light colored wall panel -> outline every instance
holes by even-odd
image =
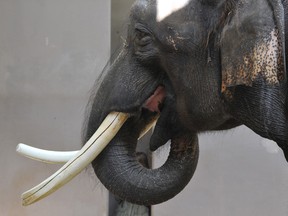
[[[153,207],[153,215],[158,216],[178,215],[184,216],[188,215],[207,216],[266,216],[275,215],[284,216],[288,215],[288,166],[281,150],[272,142],[264,139],[257,135],[246,127],[242,126],[238,128],[223,132],[200,135],[199,143],[200,145],[200,157],[196,171],[192,179],[186,188],[178,195],[174,198],[164,203]],[[158,167],[165,159],[168,149],[165,147],[154,154],[155,163]]]
[[[110,1],[104,0],[91,1],[87,0],[78,1],[74,0],[27,0],[23,1],[11,0],[2,0],[0,4],[0,142],[2,147],[0,153],[1,172],[0,185],[0,215],[15,216],[26,216],[70,215],[74,216],[85,215],[107,215],[107,193],[98,182],[93,172],[89,169],[64,187],[49,197],[29,207],[22,207],[20,197],[21,193],[39,183],[57,170],[60,166],[40,164],[15,154],[16,143],[22,142],[42,148],[60,150],[75,150],[81,148],[81,129],[83,121],[85,107],[88,100],[89,91],[97,76],[101,71],[110,55]]]

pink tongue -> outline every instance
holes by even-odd
[[[151,97],[148,98],[144,105],[144,107],[148,109],[153,112],[157,112],[160,113],[159,106],[159,104],[163,103],[163,101],[165,97],[166,94],[165,89],[163,86],[159,86]]]

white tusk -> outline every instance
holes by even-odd
[[[25,144],[21,143],[17,145],[16,151],[20,154],[26,157],[30,158],[34,160],[40,161],[46,163],[54,164],[65,163],[67,162],[79,152],[80,151],[53,151],[45,150],[29,146]]]
[[[62,164],[67,162],[76,155],[79,151],[53,151],[41,149],[29,146],[25,144],[21,143],[17,145],[16,150],[18,153],[24,156],[34,160],[46,163],[55,164]],[[146,126],[142,131],[138,139],[139,140],[149,131],[154,127],[159,117],[160,116],[156,116],[150,123],[146,125]]]
[[[141,132],[138,139],[139,140],[155,126],[159,117],[160,117],[160,115],[156,115],[154,119],[152,119],[152,121],[145,126],[145,127]]]
[[[99,154],[113,138],[115,136],[129,116],[128,114],[120,113],[110,113],[105,119],[97,130],[93,135],[76,155],[72,158],[56,172],[48,178],[38,185],[22,194],[22,205],[26,206],[31,204],[47,196],[55,191],[75,177],[78,174],[96,158]]]

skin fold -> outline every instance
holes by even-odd
[[[164,202],[178,194],[186,185],[192,177],[197,165],[199,151],[197,133],[204,131],[209,131],[229,129],[244,124],[263,137],[273,140],[282,148],[286,160],[288,160],[288,146],[286,57],[285,52],[287,44],[284,30],[286,25],[286,1],[276,0],[192,0],[185,6],[157,22],[157,0],[136,0],[131,10],[126,43],[98,86],[95,94],[91,97],[90,110],[84,135],[83,143],[92,135],[106,116],[112,111],[129,113],[130,117],[113,140],[92,164],[96,174],[102,183],[113,193],[122,199],[134,203],[148,205]],[[137,139],[142,129],[158,114],[160,115],[150,141],[151,150],[155,150],[171,140],[170,154],[164,165],[157,169],[147,169],[138,162],[136,151]]]

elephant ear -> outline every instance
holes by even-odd
[[[222,93],[228,88],[239,85],[244,85],[251,86],[256,79],[260,79],[265,83],[271,85],[278,85],[286,79],[285,46],[284,23],[284,10],[281,0],[243,0],[235,1],[236,2],[231,11],[227,11],[226,19],[221,36],[221,53],[222,75]],[[226,1],[231,3],[231,0]]]

